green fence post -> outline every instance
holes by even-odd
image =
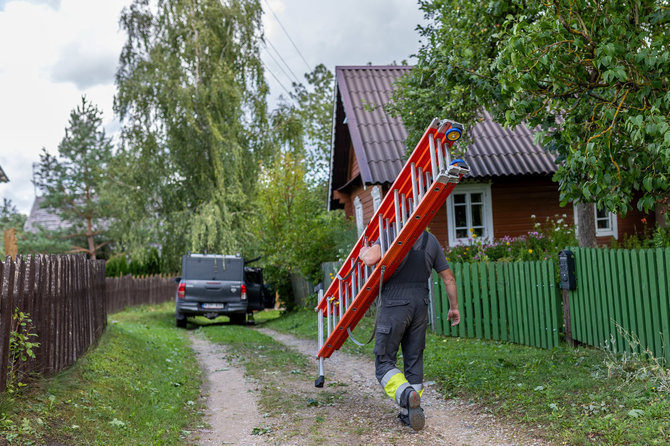
[[[455,271],[457,279],[457,289],[459,306],[459,310],[461,317],[461,321],[457,327],[458,334],[457,335],[461,337],[466,337],[466,311],[464,291],[464,283],[467,279],[464,273],[462,263],[457,263]]]
[[[660,307],[660,315],[662,323],[663,340],[665,364],[667,366],[670,362],[670,248],[666,248],[663,250],[659,250],[659,259],[663,259],[663,262],[659,261],[658,264],[659,290],[659,294],[661,298]]]
[[[651,318],[647,320],[652,336],[649,342],[650,349],[653,353],[655,358],[661,358],[663,355],[663,348],[661,342],[661,322],[659,318],[660,314],[660,297],[658,291],[658,285],[659,279],[656,274],[657,268],[656,263],[662,259],[657,255],[656,250],[648,249],[646,252],[648,272],[649,294],[649,298],[651,309]]]

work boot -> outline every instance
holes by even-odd
[[[399,414],[399,418],[413,429],[417,431],[421,430],[425,425],[425,417],[423,409],[420,406],[420,396],[418,392],[412,388],[408,388],[405,392],[403,400],[403,406],[407,409],[407,413],[405,416],[403,413]]]

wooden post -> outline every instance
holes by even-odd
[[[572,337],[571,323],[570,304],[569,290],[563,288],[562,293],[563,309],[563,313],[565,328],[565,339],[567,344],[572,347],[575,347],[576,343],[574,341]]]
[[[11,228],[4,231],[4,238],[5,256],[11,256],[15,262],[17,257],[18,252],[16,232],[16,228]]]

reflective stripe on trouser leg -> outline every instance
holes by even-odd
[[[384,389],[385,393],[391,398],[395,400],[397,404],[401,405],[401,397],[405,389],[411,387],[404,375],[399,369],[395,368],[387,372],[380,381],[380,383]]]
[[[414,388],[415,391],[419,393],[420,396],[422,396],[424,388],[423,384],[410,384],[410,386]]]

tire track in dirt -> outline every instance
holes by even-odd
[[[416,432],[397,421],[398,408],[383,392],[374,376],[374,362],[338,351],[325,361],[326,373],[326,387],[318,390],[308,377],[290,377],[295,393],[303,398],[313,395],[315,401],[325,392],[334,390],[339,396],[326,408],[318,407],[320,415],[312,416],[325,419],[319,425],[318,437],[323,443],[306,437],[300,439],[292,438],[287,442],[281,441],[275,444],[336,444],[403,445],[540,446],[549,444],[511,426],[505,425],[490,414],[478,413],[471,405],[453,400],[446,400],[434,389],[427,385],[421,402],[426,414],[426,429]],[[261,332],[313,359],[317,350],[317,343],[265,328],[257,328]],[[306,423],[310,422],[308,414],[301,414]],[[316,361],[314,361],[314,378],[316,375]],[[315,406],[311,412],[318,412]]]
[[[244,377],[244,368],[235,365],[227,354],[225,346],[215,344],[195,334],[190,333],[190,339],[204,375],[203,392],[206,396],[206,404],[205,419],[210,428],[199,430],[198,444],[202,446],[223,445],[239,445],[258,446],[268,444],[262,436],[252,435],[253,428],[263,425],[264,421],[258,410],[255,384]]]

